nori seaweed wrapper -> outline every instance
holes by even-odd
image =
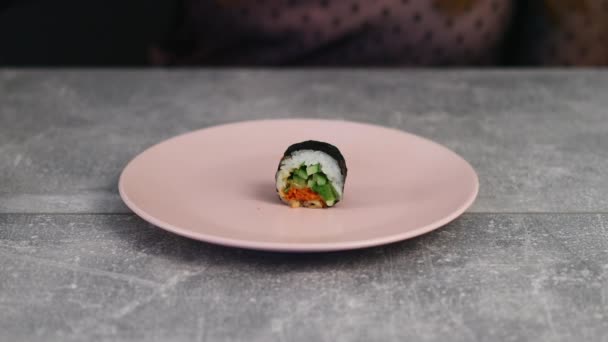
[[[290,157],[292,153],[301,150],[307,150],[320,151],[325,153],[337,161],[342,175],[345,182],[347,174],[347,169],[345,159],[338,148],[331,144],[325,142],[310,140],[294,144],[288,147],[283,156],[283,159]],[[279,166],[280,169],[280,163]]]

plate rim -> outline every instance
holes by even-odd
[[[443,145],[427,138],[395,128],[364,122],[347,120],[299,118],[285,118],[283,119],[264,119],[239,121],[215,125],[183,133],[169,138],[147,147],[130,160],[122,170],[119,177],[118,186],[119,195],[128,208],[145,221],[159,228],[184,237],[208,243],[230,247],[257,250],[280,252],[325,252],[351,250],[378,246],[406,240],[422,235],[445,226],[463,214],[476,200],[479,190],[479,178],[475,170],[469,162],[457,153]],[[302,242],[296,243],[286,242],[256,241],[223,237],[211,234],[192,232],[156,218],[139,207],[130,199],[125,190],[125,174],[129,167],[148,151],[160,145],[182,137],[204,131],[236,125],[266,122],[278,122],[280,121],[295,121],[352,123],[367,126],[392,130],[421,139],[447,150],[460,159],[474,176],[474,188],[470,195],[457,210],[439,220],[410,231],[370,239],[340,242]]]

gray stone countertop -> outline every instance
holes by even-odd
[[[24,70],[0,69],[0,341],[536,341],[608,341],[608,72],[597,70],[569,71],[544,70],[482,71],[346,70]],[[117,177],[127,161],[150,145],[177,134],[217,124],[255,119],[296,117],[345,119],[394,127],[438,141],[462,155],[478,170],[481,191],[473,207],[456,221],[427,235],[382,247],[336,253],[287,254],[238,250],[193,241],[154,228],[129,212],[117,195]]]

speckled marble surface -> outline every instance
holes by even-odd
[[[601,71],[530,71],[262,70],[211,71],[59,70],[1,70],[0,81],[0,340],[5,341],[371,341],[375,340],[468,341],[608,341],[608,180],[608,73]],[[378,248],[339,253],[287,255],[229,249],[185,239],[151,227],[128,211],[117,196],[116,181],[124,164],[147,146],[179,133],[242,119],[309,117],[353,120],[395,127],[436,140],[463,155],[477,169],[481,185],[479,197],[469,212],[445,228],[418,238]]]

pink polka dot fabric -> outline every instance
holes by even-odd
[[[514,10],[517,2],[510,0],[186,0],[186,18],[180,34],[175,41],[181,43],[179,48],[167,48],[157,60],[161,63],[184,65],[295,65],[346,66],[352,65],[425,66],[493,65],[500,63],[509,29],[514,26]],[[528,37],[538,37],[538,32],[545,32],[535,45],[529,41],[530,50],[523,62],[546,63],[557,54],[561,46],[553,41],[559,39],[561,26],[547,21],[541,29]],[[603,56],[592,47],[583,44],[575,53],[580,57],[584,55],[592,62],[600,63]],[[556,0],[537,1],[541,7],[538,17],[547,16]],[[564,11],[560,24],[568,26],[572,21]],[[531,28],[539,23],[529,19]],[[599,28],[595,35],[600,36],[603,29]],[[572,29],[567,31],[574,35],[577,31]],[[599,3],[605,0],[590,0]],[[527,39],[522,39],[523,46]]]

